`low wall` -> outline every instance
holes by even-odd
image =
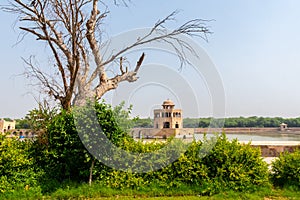
[[[182,136],[187,135],[192,136],[194,133],[194,129],[190,128],[184,128],[182,129],[178,128],[176,129],[172,128],[164,129],[146,128],[133,128],[130,133],[130,135],[134,138],[154,138],[156,137],[161,138],[165,138],[173,136]]]
[[[253,141],[252,143],[251,141],[251,146],[256,148],[260,148],[262,157],[277,157],[281,154],[285,152],[293,153],[296,149],[300,149],[300,142],[298,141]]]
[[[15,130],[10,130],[10,134],[6,137],[17,137],[28,138],[32,138],[36,136],[35,132],[29,129],[13,129]]]

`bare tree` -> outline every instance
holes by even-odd
[[[117,88],[119,83],[124,81],[133,82],[137,80],[137,74],[144,60],[145,54],[141,54],[132,70],[129,70],[123,66],[124,54],[135,47],[155,41],[164,42],[172,46],[175,50],[182,63],[186,62],[185,57],[185,51],[193,51],[192,47],[177,36],[183,35],[194,36],[196,35],[204,38],[209,31],[204,20],[196,19],[186,22],[181,26],[170,31],[166,31],[165,25],[168,21],[173,20],[177,12],[175,11],[165,18],[158,21],[148,33],[138,39],[132,44],[116,51],[104,60],[103,53],[100,48],[103,42],[100,38],[103,33],[102,27],[102,22],[107,16],[109,12],[108,8],[103,1],[94,0],[7,0],[8,4],[2,7],[3,10],[16,14],[20,23],[20,29],[26,34],[31,34],[35,36],[38,41],[42,41],[46,43],[52,53],[54,60],[53,64],[59,75],[54,77],[43,72],[41,68],[34,64],[32,57],[24,60],[29,67],[29,75],[37,79],[48,94],[58,100],[64,109],[69,109],[74,101],[82,105],[86,97],[94,97],[99,100],[106,92]],[[107,70],[110,64],[115,64],[118,63],[120,71],[116,72],[114,76],[108,77]],[[122,4],[126,6],[129,1],[123,0],[114,0],[115,5]]]

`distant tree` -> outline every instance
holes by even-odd
[[[137,127],[148,128],[152,128],[153,126],[153,120],[152,120],[149,118],[137,118],[134,123],[134,127],[139,128]]]
[[[210,123],[211,119],[212,118],[203,118],[199,120],[198,126],[201,127],[208,127]]]
[[[72,0],[68,1],[62,0],[8,0],[8,5],[1,8],[11,13],[16,14],[21,25],[20,28],[26,34],[31,34],[39,41],[46,43],[52,54],[53,61],[52,65],[56,70],[56,76],[49,75],[36,65],[32,57],[23,60],[29,67],[28,76],[37,79],[45,92],[58,101],[64,109],[69,109],[74,101],[81,105],[85,102],[86,98],[94,98],[99,99],[107,92],[117,88],[119,83],[124,81],[133,82],[137,80],[137,74],[143,62],[145,55],[143,52],[138,59],[135,66],[130,70],[124,66],[125,54],[134,48],[155,41],[162,42],[174,48],[182,63],[186,62],[185,55],[186,51],[193,51],[192,47],[187,43],[179,38],[180,35],[194,36],[196,35],[205,38],[205,34],[210,33],[204,21],[200,19],[194,19],[187,22],[173,30],[167,32],[166,23],[173,20],[177,12],[173,12],[165,18],[156,22],[151,30],[145,35],[138,38],[133,44],[126,46],[122,49],[114,49],[105,61],[101,47],[105,42],[101,39],[104,33],[102,26],[103,22],[109,14],[109,6],[104,1],[96,0]],[[114,71],[113,76],[109,77],[107,71],[110,64],[118,64],[120,71]],[[129,0],[114,0],[114,5],[123,5],[128,6]]]
[[[224,126],[227,127],[237,127],[238,125],[238,120],[235,118],[229,118],[225,120]]]
[[[2,118],[6,121],[14,121],[10,118]]]
[[[16,124],[15,128],[18,129],[30,129],[30,125],[28,120],[26,119],[16,119]]]

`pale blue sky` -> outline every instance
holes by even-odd
[[[294,117],[300,116],[300,24],[300,1],[294,0],[229,0],[225,1],[207,0],[189,0],[185,1],[179,0],[151,1],[142,0],[134,1],[129,8],[121,8],[115,7],[111,10],[111,14],[106,22],[105,27],[108,34],[117,34],[124,31],[151,26],[159,19],[177,9],[182,10],[177,17],[177,22],[171,25],[177,26],[186,21],[193,18],[214,19],[214,21],[209,23],[213,34],[209,36],[209,43],[196,39],[213,61],[222,78],[226,96],[226,116],[271,116]],[[0,35],[1,41],[0,51],[1,67],[0,81],[1,87],[0,110],[0,117],[9,117],[16,118],[23,117],[28,111],[36,106],[34,99],[29,93],[32,89],[24,77],[18,75],[24,71],[24,66],[20,57],[40,53],[44,46],[29,38],[14,47],[18,36],[17,26],[13,29],[15,17],[9,14],[0,12],[1,19],[0,23],[1,29]],[[200,116],[209,116],[209,111],[204,111]]]

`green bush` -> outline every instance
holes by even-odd
[[[259,149],[251,147],[250,144],[243,145],[239,144],[237,140],[230,141],[229,142],[224,133],[223,135],[218,138],[215,147],[211,151],[209,155],[203,158],[203,163],[208,169],[208,177],[213,181],[214,189],[217,191],[228,189],[236,191],[250,190],[254,190],[261,186],[269,186],[268,175],[268,171],[267,164],[263,160]]]
[[[167,168],[167,162],[169,164],[170,154],[177,155],[179,158],[179,154],[182,150],[184,144],[180,141],[174,142],[170,145],[170,148],[162,148],[167,146],[173,140],[170,140],[165,143],[158,142],[154,141],[149,143],[143,143],[142,141],[124,140],[120,147],[124,150],[136,155],[137,156],[127,156],[129,157],[122,156],[122,153],[114,155],[112,159],[117,163],[123,163],[124,166],[128,167],[127,172],[121,171],[114,169],[109,168],[108,170],[102,171],[99,179],[102,184],[114,188],[122,189],[127,188],[136,189],[141,188],[150,184],[167,185],[174,177],[175,176],[169,177],[172,175],[166,171],[161,171],[162,169]],[[153,168],[153,171],[146,173],[138,173],[134,172],[132,173],[128,171],[143,170],[146,168],[148,170]],[[156,169],[158,166],[162,168],[161,170]],[[147,154],[151,152],[151,156]],[[124,167],[123,170],[126,170]]]
[[[40,168],[44,169],[45,175],[41,181],[43,186],[43,191],[59,186],[58,182],[62,182],[68,180],[77,181],[79,182],[83,180],[87,181],[89,166],[86,160],[87,152],[81,142],[76,130],[72,114],[69,112],[63,111],[60,113],[53,117],[47,128],[46,132],[42,138],[38,138],[35,144],[32,155],[35,159],[36,165]]]
[[[0,193],[10,192],[9,193],[13,192],[17,190],[21,190],[25,191],[32,190],[39,185],[38,180],[43,174],[41,170],[37,169],[34,164],[34,160],[30,156],[30,150],[32,143],[31,141],[21,141],[16,138],[10,138],[5,135],[0,134]]]
[[[286,187],[284,186],[289,186],[296,187],[300,188],[300,150],[297,150],[293,153],[285,153],[283,154],[277,159],[272,163],[272,170],[271,179],[275,186]]]
[[[268,179],[268,170],[267,165],[262,159],[259,149],[252,148],[250,144],[244,145],[239,144],[237,140],[229,141],[224,134],[216,139],[216,143],[213,149],[210,150],[208,155],[203,158],[199,156],[200,151],[206,146],[201,142],[192,142],[186,152],[179,157],[175,162],[159,170],[146,173],[131,173],[112,170],[104,176],[102,176],[102,184],[114,188],[129,188],[136,189],[145,187],[150,185],[154,185],[168,189],[185,186],[189,186],[193,188],[197,188],[197,191],[202,194],[212,194],[227,190],[239,191],[254,190],[260,187],[270,186]],[[123,148],[134,152],[147,153],[151,148],[147,147],[152,145],[152,150],[157,150],[157,148],[162,147],[157,144],[144,144],[133,142],[128,142]],[[182,141],[178,141],[176,148],[171,150],[181,152],[186,144]],[[122,162],[121,157],[119,162]]]
[[[92,170],[94,175],[98,175],[102,171],[109,171],[109,169],[93,158],[85,147],[90,144],[93,148],[102,146],[97,146],[103,137],[107,137],[110,141],[117,145],[121,144],[124,138],[129,139],[127,134],[120,127],[118,123],[122,123],[128,125],[126,121],[128,117],[128,112],[121,109],[123,105],[113,108],[109,105],[102,103],[95,102],[95,104],[89,104],[85,107],[77,108],[71,111],[67,111],[63,110],[58,114],[53,115],[49,120],[45,120],[46,128],[45,132],[37,138],[31,155],[34,159],[37,166],[45,170],[45,175],[41,181],[43,192],[50,192],[55,190],[62,183],[68,181],[80,183],[83,182],[88,182],[92,163],[95,166]],[[78,127],[76,123],[80,123],[84,128],[81,133],[81,136],[78,135]],[[99,123],[103,131],[95,132],[96,123]],[[93,119],[95,112],[97,119]],[[83,138],[87,139],[83,145]],[[78,120],[74,120],[76,116]],[[38,116],[39,116],[38,111],[36,111]]]

